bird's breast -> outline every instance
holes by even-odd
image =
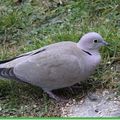
[[[89,76],[96,68],[99,64],[101,60],[101,56],[99,55],[92,55],[90,56],[86,56],[86,58],[84,60],[84,72],[87,73],[85,74]]]

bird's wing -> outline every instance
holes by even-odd
[[[13,72],[15,76],[19,79],[32,84],[35,85],[37,85],[45,89],[56,89],[60,87],[60,88],[72,85],[76,83],[75,80],[78,80],[80,76],[80,70],[81,72],[79,61],[77,57],[73,55],[59,54],[51,54],[50,52],[46,53],[45,54],[45,51],[43,55],[38,54],[33,56],[26,61],[19,64],[14,67]]]
[[[37,50],[37,51],[31,54],[25,54],[18,58],[16,58],[16,59],[6,63],[7,65],[8,63],[8,67],[5,66],[1,68],[0,66],[0,75],[3,77],[14,79],[22,80],[22,81],[30,83],[34,85],[37,85],[43,88],[55,89],[64,87],[69,86],[76,83],[78,80],[82,79],[82,77],[80,73],[83,71],[84,67],[82,62],[84,61],[83,58],[81,51],[75,46],[77,45],[71,42],[67,42],[63,43],[62,41],[62,43],[50,45],[48,48],[44,49]],[[14,63],[13,61],[17,61],[13,65],[9,66],[9,64]]]

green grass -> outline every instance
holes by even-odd
[[[119,0],[105,0],[107,1],[99,0],[67,0],[61,4],[59,4],[59,1],[51,1],[47,0],[44,2],[41,0],[25,0],[21,3],[16,3],[17,0],[1,0],[0,5],[0,58],[1,60],[12,57],[31,50],[36,49],[49,44],[61,41],[65,41],[69,40],[77,42],[84,33],[91,31],[95,31],[101,34],[105,40],[109,42],[110,44],[109,48],[102,48],[101,51],[103,59],[101,64],[94,75],[91,77],[89,85],[92,86],[92,89],[99,89],[97,88],[103,89],[105,88],[114,89],[120,92],[120,81],[119,83],[120,73],[115,69],[111,70],[112,67],[115,68],[115,66],[120,65],[118,61],[113,64],[108,64],[108,62],[112,62],[116,59],[120,60],[120,11],[120,7]],[[51,116],[49,115],[55,116],[59,116],[59,114],[54,112],[54,108],[59,111],[57,107],[55,107],[54,102],[48,99],[48,97],[41,92],[41,89],[31,86],[13,81],[0,81],[0,115],[3,116]],[[30,106],[32,102],[33,106]]]

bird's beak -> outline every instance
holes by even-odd
[[[105,46],[109,46],[109,43],[105,42],[107,41],[102,41],[102,44]]]

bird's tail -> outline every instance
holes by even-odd
[[[16,79],[16,77],[14,73],[13,68],[0,68],[0,77],[10,79]]]
[[[10,63],[11,61],[15,60],[15,58],[11,58],[11,59],[0,61],[0,76],[1,78],[14,79],[16,78],[13,70],[13,65],[9,65],[9,61]]]
[[[13,73],[13,69],[12,68],[8,68],[6,67],[6,63],[8,63],[8,62],[13,60],[13,57],[12,59],[0,61],[0,77],[5,78],[10,78],[14,75],[12,75]]]
[[[6,60],[0,61],[0,77],[4,78],[13,79],[17,79],[17,80],[19,79],[15,76],[14,69],[15,65],[19,64],[20,62],[27,59],[28,58],[30,57],[28,56],[32,54],[30,53],[27,53],[23,54],[19,56],[17,56],[13,58]]]
[[[4,64],[13,60],[17,58],[11,58],[11,59],[0,61],[0,65],[3,64]]]

